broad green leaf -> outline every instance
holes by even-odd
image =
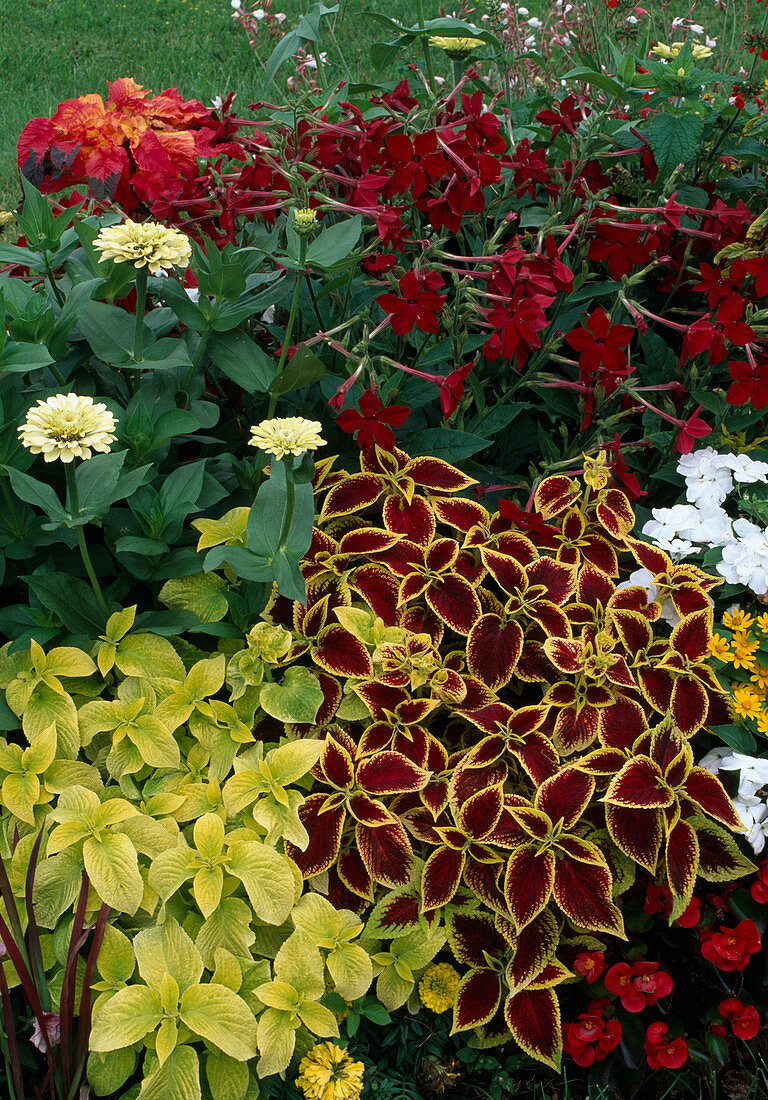
[[[319,999],[325,991],[324,966],[320,953],[309,936],[301,930],[297,930],[284,943],[277,954],[274,965],[274,972],[276,979],[287,982],[306,997],[312,999]]]
[[[192,887],[196,903],[204,917],[208,918],[217,908],[221,899],[223,884],[223,872],[221,867],[217,866],[211,868],[203,867],[195,874]]]
[[[295,1032],[299,1025],[298,1020],[292,1025],[288,1014],[272,1008],[267,1008],[260,1016],[258,1022],[258,1046],[261,1053],[257,1068],[259,1077],[264,1077],[284,1071],[289,1066],[295,1045]]]
[[[206,1076],[213,1100],[244,1100],[248,1089],[249,1081],[249,1072],[246,1064],[217,1051],[210,1051],[207,1056],[206,1065]]]
[[[161,1066],[156,1071],[145,1077],[140,1090],[138,1100],[201,1100],[198,1054],[191,1046],[182,1045],[176,1047]]]
[[[156,1037],[155,1050],[161,1067],[177,1046],[178,1038],[178,1026],[175,1019],[171,1018],[165,1018],[160,1025]]]
[[[183,662],[171,643],[157,635],[137,633],[125,636],[119,643],[115,659],[116,665],[125,676],[138,676],[152,681],[165,680],[185,681],[186,672]]]
[[[144,762],[153,768],[173,768],[178,767],[180,759],[178,744],[166,727],[159,719],[151,715],[146,715],[138,718],[128,731],[128,735],[141,754]]]
[[[80,743],[77,709],[73,700],[68,694],[60,694],[45,684],[40,684],[35,690],[24,710],[22,717],[22,728],[31,743],[54,722],[57,736],[57,752],[60,757],[73,760],[79,755]]]
[[[243,331],[237,328],[226,332],[215,333],[208,342],[207,351],[215,366],[247,393],[251,394],[268,392],[276,373],[277,363]]]
[[[71,647],[58,647],[49,651],[46,655],[46,672],[61,677],[87,677],[96,672],[96,666],[92,659],[81,650]]]
[[[102,833],[100,841],[93,837],[86,839],[83,845],[83,856],[85,867],[94,888],[101,900],[120,912],[135,914],[141,903],[144,891],[144,884],[138,866],[136,850],[127,836],[118,832]]]
[[[238,994],[243,983],[243,974],[241,965],[232,953],[220,948],[215,952],[216,968],[211,980],[215,983],[223,984]]]
[[[327,269],[331,268],[348,257],[358,242],[362,231],[362,219],[360,215],[355,215],[323,229],[309,244],[306,259],[308,264]]]
[[[684,164],[694,156],[704,129],[703,119],[690,111],[684,114],[669,114],[662,112],[653,116],[647,131],[647,137],[656,161],[661,170],[672,169],[680,164]]]
[[[192,699],[202,699],[216,694],[223,685],[226,669],[226,656],[222,653],[215,657],[198,661],[191,668],[185,682],[185,688]]]
[[[57,741],[56,725],[54,723],[36,735],[27,749],[25,749],[22,758],[23,766],[26,771],[42,774],[50,767],[56,755]]]
[[[165,583],[159,593],[159,599],[168,607],[174,610],[188,611],[194,614],[204,623],[218,622],[226,616],[229,606],[226,594],[228,587],[227,582],[216,573],[201,573],[187,577],[172,578]]]
[[[320,381],[325,377],[326,369],[325,364],[307,348],[300,346],[288,363],[272,382],[268,391],[274,396],[280,396],[286,393]]]
[[[388,966],[378,977],[376,985],[376,995],[385,1008],[391,1012],[405,1004],[414,986],[414,982],[401,978],[396,972],[394,966]]]
[[[299,995],[291,984],[281,981],[270,981],[256,988],[254,992],[259,1001],[266,1006],[290,1013],[295,1011]]]
[[[272,683],[263,685],[259,698],[259,705],[272,717],[283,723],[313,723],[324,700],[322,689],[316,676],[311,670],[299,667],[291,667],[286,670],[282,684]]]
[[[289,859],[263,843],[249,842],[235,842],[229,848],[229,861],[228,872],[241,880],[257,917],[269,924],[280,925],[287,919],[294,903],[294,880]]]
[[[129,1047],[125,1049],[110,1051],[104,1054],[93,1051],[89,1054],[87,1065],[87,1080],[97,1097],[104,1097],[118,1091],[135,1069],[137,1058],[137,1052]]]
[[[272,777],[283,786],[294,782],[309,772],[319,759],[322,749],[322,742],[305,739],[298,739],[270,751],[266,758]]]
[[[220,856],[224,846],[225,830],[224,824],[217,814],[210,813],[204,815],[195,822],[193,833],[195,846],[204,860],[215,860]]]
[[[327,956],[326,963],[330,974],[335,984],[335,990],[344,1000],[352,1002],[363,996],[369,988],[373,979],[373,971],[369,954],[359,945],[351,943],[339,943]]]
[[[5,777],[1,787],[3,805],[16,817],[34,826],[35,822],[34,809],[40,794],[40,784],[37,775],[30,773],[23,774],[10,774]]]
[[[332,1012],[327,1008],[316,1002],[305,1002],[299,1009],[299,1017],[304,1025],[311,1031],[322,1038],[339,1037],[338,1023]]]
[[[207,968],[211,970],[215,967],[215,953],[218,948],[225,948],[238,957],[248,957],[255,938],[255,934],[250,923],[252,916],[251,907],[240,898],[224,898],[220,906],[205,922],[195,938],[195,945],[203,959]]]
[[[195,853],[184,843],[159,854],[152,862],[149,872],[148,880],[151,887],[156,890],[163,902],[167,901],[187,880],[193,876],[196,863]]]
[[[14,495],[25,502],[34,506],[45,512],[52,522],[61,523],[67,518],[67,513],[61,504],[54,490],[47,484],[9,466],[2,467],[8,475]]]
[[[192,986],[183,993],[180,1004],[180,1019],[189,1029],[238,1061],[246,1061],[258,1053],[256,1020],[244,1000],[225,986],[213,984]]]
[[[33,897],[35,913],[39,924],[45,928],[54,928],[61,914],[75,903],[81,889],[84,865],[81,853],[77,849],[71,848],[41,861],[37,867],[34,880]]]
[[[135,958],[133,948],[129,939],[113,925],[107,924],[105,930],[101,948],[97,957],[97,968],[99,973],[104,980],[114,984],[127,983],[133,975],[135,967]]]
[[[330,948],[334,946],[342,927],[342,919],[340,913],[327,899],[316,893],[306,893],[291,911],[291,918],[296,928],[301,930],[310,936],[315,946]]]
[[[106,1004],[94,1019],[89,1041],[90,1049],[97,1052],[111,1051],[132,1045],[157,1027],[162,1017],[162,1008],[158,992],[143,985],[134,985],[118,991]]]
[[[137,934],[134,940],[134,949],[141,977],[152,987],[159,989],[165,974],[171,974],[182,992],[198,983],[203,972],[203,962],[197,949],[188,935],[173,918],[168,917],[163,925],[155,925]]]

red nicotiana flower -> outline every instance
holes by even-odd
[[[376,443],[389,452],[395,446],[395,437],[392,427],[400,427],[406,420],[410,411],[408,407],[395,405],[384,407],[381,401],[370,388],[362,393],[358,403],[359,412],[353,409],[343,410],[336,419],[336,423],[340,430],[350,434],[357,433],[356,442],[361,450],[368,450]]]
[[[693,285],[691,289],[707,294],[709,308],[715,310],[721,300],[733,295],[733,284],[729,275],[719,267],[714,267],[701,261],[699,265],[701,276],[701,280]]]
[[[647,495],[647,491],[641,489],[638,478],[629,469],[621,453],[621,441],[617,432],[612,442],[608,444],[608,449],[613,452],[613,460],[610,464],[612,481],[621,485],[622,489],[632,503],[643,496]]]
[[[618,279],[631,272],[634,267],[646,265],[660,244],[660,239],[652,227],[640,222],[629,222],[621,226],[599,223],[596,227],[597,236],[592,242],[589,249],[589,259],[606,263],[612,278]]]
[[[754,362],[728,361],[728,368],[732,383],[726,394],[726,401],[733,405],[742,405],[749,404],[756,409],[764,409],[768,403],[768,361],[761,360]]]
[[[437,289],[444,284],[438,272],[427,272],[418,274],[413,270],[408,270],[398,282],[401,297],[389,292],[378,296],[376,300],[382,310],[392,315],[391,328],[398,335],[410,333],[415,326],[422,332],[437,333],[439,328],[438,317],[448,296],[436,294]]]
[[[741,347],[756,340],[756,333],[742,318],[745,303],[736,295],[732,295],[721,302],[713,319],[706,315],[689,326],[684,344],[681,361],[695,356],[707,350],[710,364],[721,363],[726,357],[727,353],[726,342]]]
[[[637,1013],[671,993],[674,984],[668,972],[660,970],[658,963],[638,960],[631,966],[627,963],[618,963],[611,967],[606,974],[604,983],[607,990],[620,998],[622,1006],[628,1012]]]
[[[566,1025],[563,1041],[563,1049],[580,1066],[587,1067],[605,1058],[621,1041],[622,1033],[621,1023],[614,1019],[607,1020],[599,1015],[587,1013],[579,1015],[577,1020]]]
[[[464,383],[471,371],[474,363],[469,363],[453,371],[440,381],[440,391],[439,398],[442,411],[445,421],[451,416],[458,406],[464,393]]]
[[[572,95],[567,95],[559,104],[554,100],[552,107],[536,114],[535,119],[551,129],[551,140],[555,139],[562,130],[570,134],[575,134],[577,125],[592,112],[587,108]]]
[[[760,1029],[760,1018],[756,1007],[752,1005],[745,1005],[739,1000],[735,998],[728,998],[720,1003],[718,1010],[721,1016],[730,1022],[735,1036],[740,1039],[747,1040],[754,1038]]]
[[[645,1050],[648,1064],[651,1069],[677,1069],[684,1065],[688,1056],[688,1047],[686,1041],[681,1037],[670,1040],[667,1025],[661,1022],[655,1022],[648,1027],[645,1040]]]
[[[430,186],[434,182],[448,172],[450,165],[443,151],[438,146],[437,133],[433,130],[420,134],[416,134],[411,138],[403,134],[389,134],[385,140],[385,159],[391,169],[391,180],[384,189],[387,196],[410,193],[414,200],[419,199]]]
[[[701,939],[701,949],[703,957],[714,964],[721,971],[743,971],[750,960],[750,956],[760,950],[761,940],[756,924],[750,920],[742,920],[732,929],[722,926],[716,931],[709,930],[703,933]]]
[[[566,341],[578,354],[581,381],[598,380],[607,396],[614,392],[618,381],[631,372],[625,351],[634,335],[634,327],[620,324],[613,325],[602,308],[598,307],[590,315],[585,326],[574,329],[565,336]]]
[[[501,358],[507,360],[516,359],[518,367],[525,367],[531,351],[539,349],[541,345],[538,333],[546,328],[547,320],[542,308],[532,298],[524,301],[514,301],[505,306],[500,304],[486,313],[486,319],[495,330],[483,346],[483,354],[490,363]]]
[[[605,958],[603,952],[598,951],[594,952],[582,952],[578,954],[573,963],[573,971],[583,977],[589,984],[593,984],[602,974],[605,969]]]
[[[381,274],[385,274],[395,266],[397,261],[396,257],[390,254],[379,253],[375,253],[363,259],[361,266],[365,272],[372,275]]]
[[[686,421],[678,422],[678,432],[675,443],[675,447],[678,453],[685,455],[691,453],[696,439],[705,437],[711,433],[712,429],[704,420],[697,415],[703,405],[699,405],[693,414]]]

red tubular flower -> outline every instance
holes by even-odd
[[[364,391],[358,402],[359,411],[352,409],[343,410],[336,419],[336,423],[340,430],[350,434],[357,433],[356,442],[361,450],[371,449],[376,442],[384,449],[389,451],[395,446],[395,437],[392,427],[400,427],[408,417],[410,410],[405,406],[396,405],[385,407],[371,388]]]
[[[709,930],[702,934],[701,949],[703,957],[714,964],[719,970],[727,972],[737,970],[743,972],[750,960],[750,955],[760,951],[761,939],[756,924],[750,920],[742,920],[732,930],[721,925],[718,931]]]
[[[600,1015],[580,1014],[577,1020],[566,1025],[563,1041],[563,1049],[580,1066],[587,1067],[605,1058],[609,1052],[621,1042],[622,1030],[620,1023],[616,1019],[605,1020]]]
[[[421,332],[438,333],[438,318],[447,297],[436,293],[437,288],[443,285],[439,273],[433,272],[418,274],[413,270],[409,270],[405,275],[401,277],[398,284],[402,297],[389,293],[381,294],[375,299],[383,311],[392,315],[391,328],[398,335],[410,333],[415,325]]]
[[[610,464],[612,480],[616,483],[616,487],[621,486],[622,490],[632,503],[648,493],[641,489],[638,478],[629,469],[621,453],[621,441],[617,432],[612,442],[607,445],[609,450],[613,452],[613,460]]]
[[[635,331],[633,327],[619,324],[611,325],[608,317],[602,308],[598,307],[590,315],[585,326],[574,329],[565,336],[568,345],[579,353],[580,379],[585,380],[595,379],[600,382],[607,396],[613,393],[621,376],[630,373],[624,349],[629,345]]]
[[[379,253],[375,253],[363,259],[361,266],[365,272],[372,275],[383,274],[391,270],[397,262],[396,257],[390,254]]]
[[[578,955],[573,963],[573,971],[583,977],[589,984],[593,984],[602,974],[605,969],[605,960],[603,952],[598,951],[596,952],[583,952]]]
[[[677,1069],[684,1065],[688,1056],[688,1047],[686,1042],[682,1037],[674,1039],[669,1038],[667,1025],[661,1022],[656,1022],[651,1024],[647,1030],[645,1041],[645,1050],[648,1064],[651,1069]]]
[[[561,131],[574,135],[579,122],[590,114],[589,109],[584,107],[583,102],[579,103],[573,95],[567,95],[559,104],[554,100],[552,107],[541,111],[534,118],[551,129],[551,140],[554,140]]]
[[[679,429],[675,444],[677,452],[684,455],[689,454],[692,450],[696,439],[702,438],[711,433],[712,429],[705,421],[697,416],[702,407],[700,404],[693,414],[685,421],[679,423]]]
[[[453,371],[440,382],[440,391],[439,398],[442,411],[445,421],[451,416],[458,406],[464,393],[464,383],[471,371],[474,364],[469,363]]]
[[[735,1036],[744,1040],[753,1039],[761,1028],[759,1014],[755,1006],[751,1005],[744,1006],[741,1001],[735,998],[727,998],[719,1005],[718,1010],[723,1018],[730,1021]]]
[[[728,361],[728,368],[732,383],[726,394],[726,401],[733,405],[742,405],[749,404],[756,409],[764,409],[768,403],[768,361],[762,360],[754,363],[737,361]]]
[[[756,333],[742,318],[744,307],[742,299],[736,294],[722,300],[713,319],[708,316],[703,317],[689,326],[683,350],[683,357],[692,357],[708,350],[710,364],[721,363],[726,357],[726,342],[738,346],[743,346],[756,340]]]

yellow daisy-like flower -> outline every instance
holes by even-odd
[[[731,662],[735,669],[743,668],[751,670],[755,667],[756,661],[753,650],[748,646],[735,643]]]
[[[448,963],[438,963],[430,966],[424,973],[419,983],[419,995],[424,1006],[436,1013],[443,1013],[453,1008],[460,974]]]
[[[684,43],[680,42],[674,42],[669,45],[661,43],[657,44],[651,51],[651,53],[666,60],[670,60],[678,57],[683,48]],[[694,60],[701,60],[706,58],[712,56],[712,49],[696,43],[692,43],[692,55]]]
[[[153,276],[175,267],[184,269],[188,266],[192,256],[191,244],[188,237],[174,228],[164,226],[157,222],[136,223],[127,218],[122,224],[102,228],[93,242],[95,247],[102,252],[102,259],[111,259],[117,262],[131,263],[138,269],[146,266]]]
[[[756,618],[756,624],[761,632],[761,633],[768,634],[768,613],[763,613]]]
[[[114,417],[104,404],[95,404],[91,397],[71,394],[56,394],[28,409],[26,422],[19,427],[20,442],[34,454],[43,454],[45,462],[52,462],[59,458],[63,463],[71,463],[75,457],[89,459],[93,451],[107,453],[116,437],[113,433],[116,426]]]
[[[723,625],[731,629],[739,631],[747,631],[755,621],[751,615],[740,608],[735,608],[731,611],[726,611],[722,617]]]
[[[762,708],[759,699],[751,688],[745,685],[745,686],[734,687],[732,693],[732,700],[733,708],[738,716],[746,719],[755,718],[760,714]]]
[[[281,459],[288,454],[299,456],[327,443],[320,435],[323,426],[318,422],[299,417],[286,417],[262,421],[259,425],[251,427],[252,436],[248,444],[260,448],[277,459]]]
[[[751,674],[750,679],[756,685],[759,690],[763,690],[768,689],[768,666],[757,664]]]
[[[757,717],[757,728],[759,732],[768,735],[768,710],[762,709],[760,713]]]
[[[481,39],[470,37],[430,36],[429,41],[430,46],[441,49],[453,60],[460,60],[483,44]]]
[[[719,660],[725,662],[731,661],[731,652],[730,645],[727,639],[715,633],[709,643],[709,650],[710,654]]]
[[[301,1061],[299,1067],[299,1074],[295,1082],[297,1087],[303,1091],[306,1100],[358,1100],[363,1088],[364,1063],[352,1060],[346,1050],[330,1042],[324,1042],[315,1045]]]

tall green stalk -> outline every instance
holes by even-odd
[[[100,608],[105,615],[109,617],[109,609],[102,591],[87,548],[83,525],[78,525],[75,529],[77,534],[78,546],[85,570],[90,582]],[[73,514],[77,518],[80,513],[79,497],[77,487],[74,463],[67,463],[65,469],[66,483]]]

